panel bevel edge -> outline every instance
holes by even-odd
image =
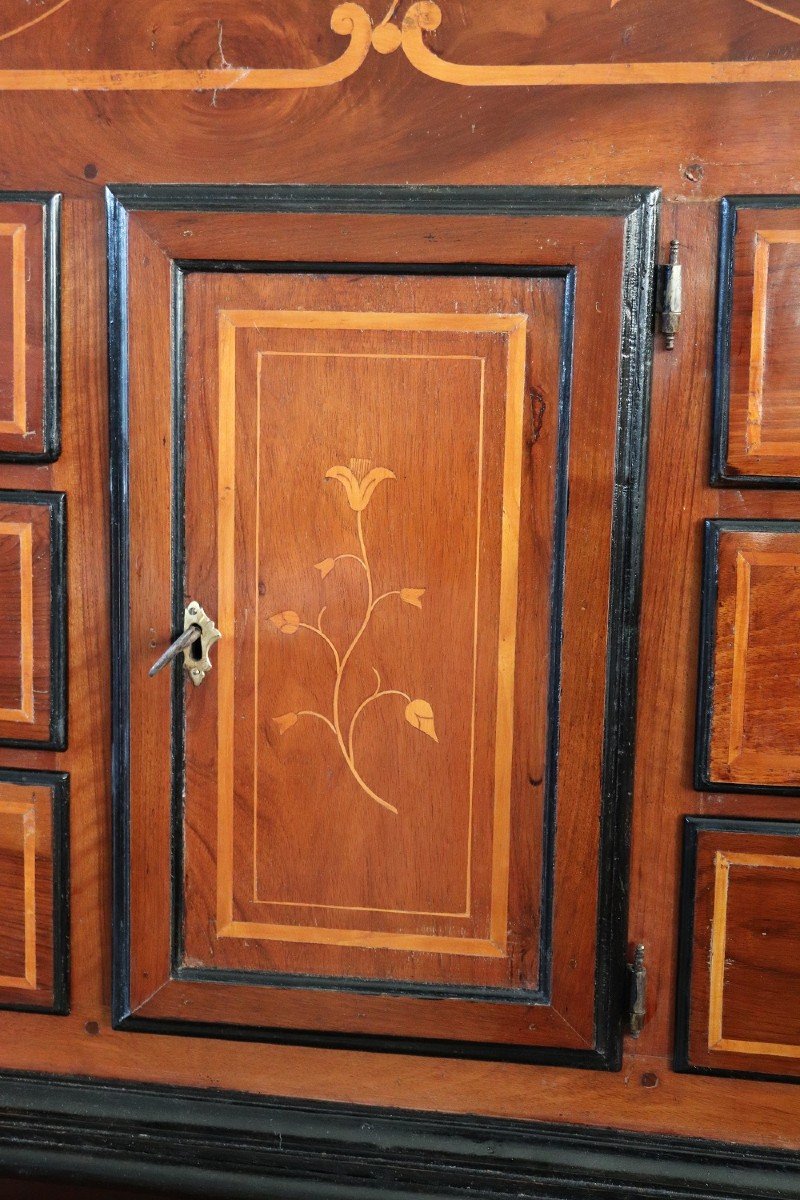
[[[781,209],[800,208],[800,195],[734,195],[723,197],[720,204],[718,267],[714,353],[710,484],[716,487],[740,487],[770,489],[800,489],[800,472],[795,476],[737,474],[727,468],[728,451],[730,396],[730,358],[735,246],[739,209]]]
[[[51,463],[59,458],[61,451],[61,207],[61,193],[27,192],[0,192],[0,203],[25,203],[41,205],[43,212],[43,279],[42,283],[43,359],[42,449],[38,451],[0,451],[0,463],[36,464]]]
[[[796,837],[800,838],[800,822],[751,818],[719,818],[687,816],[683,820],[683,843],[680,888],[680,912],[678,930],[678,967],[676,979],[674,1070],[679,1073],[786,1083],[800,1084],[800,1075],[794,1075],[693,1064],[690,1060],[689,1051],[691,1028],[691,986],[694,954],[695,910],[697,874],[697,848],[699,835],[704,832]]]
[[[70,1010],[69,983],[70,966],[69,959],[70,942],[69,825],[69,773],[0,768],[0,782],[22,787],[37,787],[49,790],[51,795],[52,871],[53,1004],[0,1003],[0,1011],[29,1012],[45,1015],[67,1016]]]
[[[50,511],[49,543],[50,547],[50,611],[49,634],[50,719],[47,738],[16,739],[0,737],[0,747],[5,748],[64,751],[67,747],[67,640],[68,634],[67,611],[66,550],[66,493],[56,492],[0,489],[0,502],[48,507]]]
[[[115,800],[113,845],[114,897],[112,992],[113,1027],[159,1033],[491,1060],[531,1062],[606,1070],[620,1070],[627,938],[627,888],[635,729],[635,688],[643,548],[646,450],[653,349],[654,284],[661,196],[660,188],[365,187],[300,185],[262,186],[110,186],[106,188],[109,255],[109,371],[111,388],[112,518],[112,623],[121,647],[128,646],[127,481],[127,223],[129,210],[170,211],[190,208],[203,212],[330,212],[407,214],[415,212],[443,215],[616,216],[625,218],[621,306],[620,372],[609,630],[621,630],[621,648],[610,638],[606,670],[606,738],[603,760],[595,985],[595,1048],[586,1051],[534,1046],[518,1046],[234,1026],[147,1018],[130,1010],[128,704],[126,682],[112,664],[112,777]]]
[[[704,520],[703,560],[696,716],[694,784],[695,790],[723,794],[754,794],[766,796],[800,796],[800,786],[784,786],[759,783],[746,784],[712,780],[710,776],[710,748],[714,698],[714,668],[716,637],[716,615],[718,596],[718,553],[720,536],[726,533],[790,533],[800,535],[800,521],[756,518],[748,519],[714,519]]]

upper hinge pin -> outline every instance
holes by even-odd
[[[673,239],[670,243],[669,263],[658,268],[658,307],[661,331],[664,336],[666,349],[672,350],[680,326],[682,311],[682,267],[679,261],[680,243]]]

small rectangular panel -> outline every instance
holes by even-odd
[[[679,987],[680,1020],[679,1041],[679,1066],[737,1073],[744,1072],[796,1078],[800,1076],[800,826],[791,823],[692,819],[687,822],[682,962],[682,977]]]
[[[800,757],[796,733],[800,719],[800,628],[796,619],[800,603],[800,522],[709,521],[706,526],[703,629],[700,682],[698,757],[699,786],[766,791],[795,791],[800,789]]]
[[[62,494],[0,491],[0,706],[0,745],[65,747],[65,677],[66,649],[64,557],[65,525],[65,499]]]
[[[0,461],[49,461],[58,456],[58,239],[59,197],[0,193]]]
[[[0,771],[0,976],[0,1007],[65,1012],[67,1005],[66,963],[68,918],[66,822],[67,785],[65,776],[39,773]]]
[[[796,197],[738,197],[723,201],[716,376],[716,425],[714,441],[714,474],[718,483],[800,486],[800,326],[796,318],[800,299],[800,200]]]

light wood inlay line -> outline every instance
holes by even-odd
[[[755,241],[753,276],[753,291],[749,364],[749,379],[746,442],[746,454],[751,455],[761,454],[786,455],[800,454],[800,440],[766,443],[762,439],[764,392],[768,327],[768,293],[770,246],[778,244],[800,245],[800,230],[758,230]]]
[[[793,1058],[800,1058],[800,1044],[772,1043],[725,1038],[723,1032],[723,1016],[727,930],[727,914],[731,867],[758,869],[800,870],[800,857],[716,851],[714,858],[714,892],[711,937],[708,1042],[709,1049],[723,1052]]]
[[[223,638],[219,659],[218,876],[217,922],[219,935],[412,950],[425,948],[428,952],[501,955],[506,951],[510,858],[510,803],[518,560],[527,325],[526,315],[325,312],[228,310],[219,314],[220,365],[219,538],[218,564],[220,629],[235,629],[234,516],[235,481],[236,329],[276,328],[437,331],[504,334],[509,341],[504,466],[494,812],[491,894],[490,939],[475,939],[359,931],[261,923],[233,920],[233,638]]]
[[[23,930],[24,942],[24,976],[10,976],[0,975],[0,988],[5,987],[34,990],[37,985],[36,950],[36,817],[35,802],[26,801],[0,800],[0,813],[18,817],[21,821],[23,849],[24,924]]]
[[[498,87],[675,85],[800,82],[800,60],[727,61],[619,62],[570,64],[474,65],[451,62],[432,52],[425,43],[425,34],[436,30],[441,23],[441,8],[431,0],[420,0],[409,7],[399,29],[386,17],[374,28],[369,14],[359,3],[338,4],[331,16],[331,29],[351,40],[342,54],[332,62],[311,68],[268,68],[248,66],[225,66],[215,69],[10,69],[0,71],[0,91],[174,91],[273,90],[319,88],[341,82],[359,71],[372,46],[379,54],[390,54],[401,48],[410,64],[424,75],[446,83],[470,87]],[[746,0],[752,6],[795,24],[799,19],[764,0]],[[62,0],[53,8],[2,36],[10,38],[59,11],[69,0]]]
[[[485,359],[472,355],[313,351],[261,351],[259,355],[257,383],[258,410],[257,415],[258,443],[256,453],[256,503],[258,507],[260,490],[260,436],[262,363],[265,358],[282,357],[344,358],[397,361],[410,360],[475,362],[480,370],[478,449],[478,478],[475,565],[471,726],[466,883],[466,895],[463,911],[455,912],[371,907],[360,905],[322,904],[304,901],[283,901],[263,898],[259,895],[258,878],[258,828],[257,811],[258,743],[254,741],[253,852],[253,898],[255,902],[285,907],[355,912],[397,913],[408,916],[425,916],[467,918],[471,913],[474,796],[475,736],[477,697],[480,561],[480,545],[482,518],[485,393]],[[255,599],[255,727],[258,728],[258,688],[260,629],[260,596],[256,586]],[[259,510],[257,506],[256,533],[258,547]],[[257,549],[256,562],[261,557]]]
[[[728,765],[732,766],[746,752],[745,741],[745,716],[748,655],[751,612],[751,571],[752,567],[773,568],[800,567],[800,554],[788,551],[738,550],[736,558],[736,585],[733,645]],[[775,765],[783,761],[788,764],[797,762],[797,755],[763,754],[751,754],[748,759],[753,767],[763,758]]]
[[[24,225],[0,223],[0,237],[10,237],[12,245],[12,339],[13,403],[11,420],[0,420],[0,433],[25,434],[27,429],[26,370],[26,298],[25,275],[25,245],[26,229]]]
[[[20,705],[16,708],[0,708],[0,720],[28,724],[34,722],[34,687],[33,683],[34,663],[33,636],[33,558],[32,527],[30,523],[0,522],[0,537],[9,536],[18,541],[20,550],[20,648],[19,652],[20,672]]]

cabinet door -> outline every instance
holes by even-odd
[[[124,1026],[322,1044],[614,1065],[618,1050],[625,810],[630,781],[639,523],[654,199],[650,194],[278,189],[121,191],[111,201],[113,356],[116,374],[116,637],[127,650],[116,677],[117,1021]],[[154,679],[147,668],[202,608],[221,634],[205,660],[200,642]]]

